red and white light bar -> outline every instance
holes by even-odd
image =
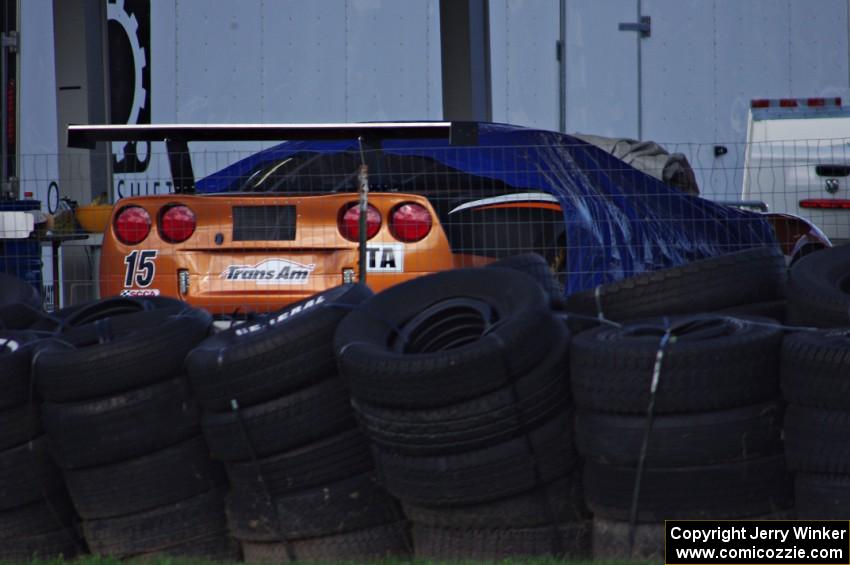
[[[751,108],[792,108],[803,107],[814,108],[837,107],[841,106],[841,97],[830,97],[826,98],[820,97],[814,98],[799,98],[763,99],[755,99],[751,100]]]
[[[798,201],[801,208],[828,209],[850,209],[850,199],[806,199]]]

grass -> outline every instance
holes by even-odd
[[[652,562],[634,561],[572,561],[547,558],[537,558],[535,559],[505,559],[496,563],[503,565],[658,565]],[[122,560],[88,555],[69,561],[64,561],[60,559],[25,561],[20,565],[126,565]],[[219,561],[206,561],[199,559],[183,559],[171,557],[162,557],[157,559],[145,559],[145,565],[237,565],[236,561],[231,564]],[[453,565],[483,565],[492,561],[431,561],[416,559],[411,561],[391,560],[373,562],[373,565],[438,565],[446,563]],[[324,563],[321,565],[363,565],[359,561],[336,561]]]
[[[499,561],[499,565],[639,565],[657,565],[651,562],[629,561],[576,561],[560,560],[549,558],[537,558],[535,559],[510,559]],[[60,559],[48,560],[38,560],[16,563],[14,565],[124,565],[124,562],[117,559],[94,556],[84,556],[71,561],[64,561]],[[232,564],[194,559],[187,559],[163,557],[164,558],[146,560],[144,565],[237,565],[236,561]],[[440,565],[444,563],[451,563],[451,565],[481,565],[486,562],[468,560],[464,561],[442,562],[423,560],[404,561],[400,560],[386,560],[377,562],[372,565]],[[347,561],[322,563],[322,565],[356,565],[361,562]]]

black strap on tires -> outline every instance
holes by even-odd
[[[671,336],[672,329],[669,324],[669,320],[665,316],[665,332],[661,338],[656,356],[650,388],[650,395],[646,413],[645,426],[637,466],[630,510],[628,538],[628,555],[630,559],[634,548],[637,520],[638,506],[642,479],[646,456],[653,425],[656,394],[660,381],[662,364],[666,346],[672,340],[676,338]]]
[[[54,505],[49,496],[47,487],[44,482],[43,477],[41,473],[35,473],[38,477],[42,497],[47,507],[61,530],[74,546],[77,553],[81,555],[86,551],[79,539],[75,534],[72,524],[65,524],[58,509]],[[35,405],[35,372],[31,371],[28,402],[31,408]],[[37,464],[34,458],[33,443],[33,438],[27,441],[28,449],[33,458],[33,465]],[[31,367],[35,365],[36,360],[41,350],[37,350],[31,360]],[[37,417],[35,411],[30,411],[28,417],[31,418]]]
[[[565,551],[555,513],[550,500],[544,488],[545,484],[543,480],[535,447],[530,435],[531,431],[519,407],[520,398],[516,386],[516,378],[510,381],[509,389],[511,396],[511,406],[520,426],[526,449],[531,457],[533,463],[534,477],[534,488],[541,500],[550,530],[550,540],[552,553],[555,558],[561,558],[565,555]],[[514,374],[510,370],[511,364],[506,345],[499,335],[494,333],[493,335],[498,345],[500,354],[505,364],[509,369],[508,374]]]
[[[293,562],[297,560],[293,546],[283,531],[280,516],[276,505],[264,478],[258,455],[248,434],[238,401],[233,394],[232,395],[230,402],[231,410],[236,417],[243,440],[250,454],[252,464],[255,469],[258,481],[261,486],[267,502],[272,510],[276,519],[278,531],[278,535],[284,547],[288,561]],[[222,348],[217,355],[217,363],[220,371],[223,366],[224,351]]]
[[[406,549],[413,556],[414,550],[410,537],[406,531],[407,518],[396,503],[394,497],[387,493],[386,502],[390,507],[390,511],[395,519],[395,523],[399,529]],[[383,464],[383,459],[379,455],[378,447],[372,441],[368,442],[374,464],[375,480],[382,489],[386,490],[386,482]],[[368,429],[358,412],[355,410],[355,420],[360,431],[369,439]]]

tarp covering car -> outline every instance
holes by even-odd
[[[537,190],[553,195],[563,211],[566,240],[566,265],[565,292],[569,294],[639,273],[670,267],[705,258],[757,246],[778,245],[770,224],[757,214],[717,204],[705,199],[683,193],[646,174],[608,153],[575,137],[553,132],[501,124],[478,123],[477,140],[473,145],[453,145],[448,139],[386,139],[379,144],[385,155],[413,156],[432,160],[472,175],[501,181],[520,191]],[[234,190],[234,179],[244,178],[260,164],[305,152],[326,154],[361,151],[360,141],[353,139],[349,141],[299,141],[285,142],[241,160],[198,181],[195,188],[202,194]]]

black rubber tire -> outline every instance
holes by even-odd
[[[231,485],[231,493],[235,496],[257,497],[263,495],[267,490],[271,495],[276,496],[338,481],[367,472],[373,468],[374,464],[365,438],[360,430],[354,429],[296,449],[253,461],[226,464],[225,466]]]
[[[404,517],[397,502],[376,483],[374,473],[370,472],[340,481],[270,499],[266,496],[254,497],[228,495],[226,505],[229,530],[239,540],[267,542],[312,538],[339,534],[398,521]]]
[[[21,405],[31,401],[30,369],[33,350],[40,342],[39,336],[31,331],[0,331],[0,391],[0,410]]]
[[[649,467],[675,467],[705,465],[735,461],[782,452],[782,428],[784,404],[780,399],[765,403],[720,411],[687,414],[661,415],[654,418],[646,453],[645,464]],[[646,416],[611,414],[579,410],[576,416],[576,441],[579,452],[586,460],[616,465],[637,466],[646,424]]]
[[[782,344],[781,365],[781,385],[784,396],[789,402],[805,406],[844,410],[850,411],[850,331],[835,329],[816,332],[800,332],[787,334]]]
[[[508,385],[474,399],[440,408],[421,410],[409,410],[386,408],[372,404],[352,401],[362,427],[372,443],[384,451],[405,455],[443,455],[466,452],[497,444],[521,435],[524,429],[534,428],[566,411],[569,398],[569,344],[568,333],[564,327],[557,327],[555,334],[555,342],[551,351],[539,365]]]
[[[83,552],[84,546],[70,529],[59,529],[53,531],[15,539],[0,541],[0,561],[19,563],[28,563],[36,561],[47,561],[57,559],[71,560],[79,554]]]
[[[736,462],[702,466],[671,468],[644,468],[638,508],[638,520],[642,522],[656,522],[668,519],[722,519],[769,514],[778,509],[792,508],[794,503],[792,478],[785,468],[784,455],[780,454]],[[586,497],[589,508],[597,516],[619,520],[628,520],[635,480],[636,468],[586,462],[584,469]]]
[[[600,286],[598,298],[604,318],[619,321],[666,315],[674,315],[712,311],[728,307],[756,302],[782,299],[786,269],[784,257],[778,247],[759,247],[692,262],[681,266],[649,272]],[[565,307],[567,311],[596,317],[599,313],[596,289],[567,296]]]
[[[53,325],[53,333],[60,334],[64,340],[77,347],[112,339],[140,329],[154,326],[168,316],[177,316],[189,309],[189,305],[180,300],[168,297],[114,297],[101,299],[66,307],[50,315],[50,321]]]
[[[850,411],[833,410],[818,408],[811,408],[790,404],[787,409],[785,421],[785,445],[788,468],[793,470],[817,473],[850,473],[850,442],[846,441],[850,433]]]
[[[180,312],[186,308],[186,304],[178,299],[161,296],[154,297],[113,297],[98,299],[64,308],[55,313],[55,317],[61,322],[61,330],[65,331],[86,326],[90,327],[96,322],[109,318],[113,328],[119,331],[125,331],[132,328],[133,318],[128,318],[124,316],[146,312],[167,310],[173,313]]]
[[[850,475],[835,475],[798,472],[795,477],[796,514],[799,519],[838,520],[846,520],[850,512]]]
[[[5,450],[33,439],[41,433],[41,424],[37,404],[24,404],[19,406],[0,411],[0,451]]]
[[[86,520],[116,517],[145,511],[161,506],[166,506],[211,490],[225,481],[220,466],[210,460],[203,438],[199,436],[171,447],[140,457],[108,465],[83,469],[71,469],[64,471],[67,487],[79,515]]]
[[[288,544],[296,561],[311,562],[340,562],[359,563],[376,562],[388,560],[397,561],[409,560],[411,556],[411,544],[406,525],[403,521],[341,534],[291,542]],[[287,553],[286,543],[269,543],[243,542],[244,559],[246,563],[281,563],[292,562]]]
[[[379,476],[389,492],[406,503],[423,506],[455,506],[487,502],[516,495],[569,474],[578,463],[572,440],[572,414],[566,413],[523,436],[496,445],[462,454],[442,456],[404,456],[387,453],[374,449]]]
[[[356,423],[350,404],[350,396],[341,379],[333,377],[303,389],[269,401],[246,408],[236,413],[204,413],[202,420],[203,430],[213,458],[224,461],[244,461],[256,456],[265,457],[301,446],[356,427]]]
[[[624,520],[613,520],[600,517],[593,517],[593,557],[594,561],[613,562],[636,561],[655,563],[663,563],[665,547],[665,523],[635,523],[635,535],[634,544],[630,553],[629,542],[630,521]],[[764,516],[747,516],[746,520],[791,520],[795,518],[794,509],[782,509]]]
[[[0,512],[0,545],[5,540],[12,540],[52,532],[58,529],[69,528],[73,531],[73,525],[75,521],[75,513],[71,502],[66,493],[61,492],[49,496],[47,500],[41,499],[31,503]]]
[[[850,294],[845,287],[845,281],[850,274],[850,246],[840,246],[827,249],[805,256],[794,264],[790,271],[787,293],[788,299],[788,324],[793,325],[825,328],[850,326]]]
[[[596,516],[593,520],[593,559],[597,561],[626,561],[630,560],[647,562],[664,563],[665,537],[665,527],[663,523],[641,523],[635,524],[634,544],[630,552],[629,539],[630,521],[608,519]]]
[[[122,559],[155,552],[159,553],[171,548],[180,547],[197,540],[207,541],[218,537],[226,542],[228,537],[223,505],[223,497],[218,488],[178,502],[158,507],[142,512],[119,517],[83,521],[82,526],[83,534],[92,553],[102,556]],[[192,557],[206,557],[202,552]]]
[[[706,411],[750,405],[771,400],[779,395],[779,361],[782,332],[780,328],[764,325],[765,318],[731,318],[707,314],[671,318],[668,323],[678,328],[665,348],[655,402],[655,412],[659,414]],[[651,384],[664,326],[661,319],[627,323],[619,327],[604,326],[581,333],[573,338],[571,353],[571,381],[576,406],[596,411],[616,413],[645,413],[649,402]]]
[[[332,344],[333,336],[340,321],[352,310],[373,294],[365,285],[356,284],[339,286],[252,321],[213,335],[190,352],[186,359],[186,365],[197,401],[206,409],[216,412],[225,412],[231,409],[231,401],[236,400],[239,406],[246,407],[270,400],[336,374]]]
[[[117,394],[147,385],[173,378],[183,373],[183,364],[186,354],[208,334],[213,319],[208,312],[183,305],[176,312],[173,305],[156,310],[138,312],[101,320],[69,330],[61,335],[61,340],[44,340],[33,358],[33,376],[39,391],[45,399],[55,402],[70,402]]]
[[[17,303],[24,303],[36,309],[41,309],[41,298],[38,292],[33,285],[22,279],[13,275],[4,273],[0,273],[0,306]]]
[[[196,538],[185,543],[147,553],[138,554],[131,558],[132,561],[143,562],[161,562],[188,561],[209,563],[213,562],[234,563],[242,561],[241,548],[237,542],[224,533],[219,532],[211,535]]]
[[[42,405],[42,415],[45,428],[50,439],[51,451],[60,466],[66,469],[83,468],[105,465],[141,456],[179,443],[200,434],[199,411],[189,396],[188,385],[185,378],[181,377],[118,395],[81,402],[59,404],[47,402]]]
[[[0,329],[5,331],[9,330],[42,329],[42,326],[49,330],[55,328],[55,323],[51,324],[49,316],[39,307],[37,308],[23,302],[11,303],[13,304],[0,305]]]
[[[487,265],[487,268],[505,268],[520,271],[534,278],[549,298],[550,307],[554,309],[562,309],[565,303],[564,290],[544,257],[537,253],[525,253],[506,257]]]
[[[0,511],[26,505],[62,491],[62,477],[60,472],[49,456],[46,437],[42,436],[32,441],[7,450],[0,453]]]
[[[404,513],[414,523],[430,527],[457,529],[506,529],[540,527],[553,523],[572,522],[586,519],[590,516],[585,505],[580,472],[575,472],[567,477],[557,479],[548,485],[514,496],[486,503],[453,507],[431,507],[403,504]]]
[[[144,561],[149,560],[157,562],[171,561],[167,558],[177,558],[181,561],[185,560],[207,562],[218,562],[233,563],[242,561],[241,549],[238,543],[225,532],[218,532],[205,536],[196,538],[181,544],[147,553],[139,554],[134,557],[133,561]]]
[[[474,398],[494,390],[523,374],[539,363],[553,346],[558,322],[549,310],[546,298],[539,286],[526,274],[508,269],[459,269],[417,278],[387,289],[350,314],[340,325],[335,337],[335,349],[341,372],[349,381],[353,397],[359,401],[389,407],[418,409],[440,407]],[[430,343],[418,344],[416,336],[452,335],[458,318],[462,318],[465,342],[458,346]],[[424,316],[412,344],[423,352],[410,351],[411,343],[397,351],[394,343],[417,316]],[[452,302],[459,299],[489,308],[498,321],[486,331],[486,318],[467,305],[460,306]]]
[[[535,558],[554,557],[561,559],[585,561],[591,557],[592,532],[590,519],[584,521],[561,523],[558,527],[548,526],[533,528],[467,530],[439,528],[414,524],[412,531],[416,558],[440,562],[451,561],[473,561],[496,562],[508,559],[522,560]]]
[[[718,310],[716,313],[734,316],[756,316],[768,318],[780,323],[784,323],[786,319],[787,309],[787,299],[751,303],[731,307]]]

